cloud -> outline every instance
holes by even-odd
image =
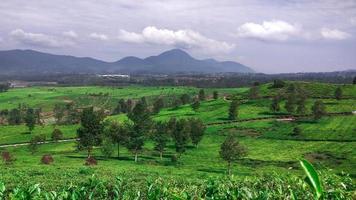
[[[285,41],[291,38],[291,37],[295,37],[299,35],[301,33],[301,29],[297,25],[293,25],[287,22],[279,20],[274,20],[272,21],[265,21],[261,24],[253,23],[251,22],[245,23],[238,28],[237,36],[239,37],[246,38],[250,38],[268,41]]]
[[[350,21],[351,25],[356,26],[356,17],[354,17],[350,19]]]
[[[120,30],[118,38],[122,41],[130,43],[145,43],[163,45],[167,45],[182,48],[188,49],[197,48],[211,53],[216,52],[228,52],[233,49],[236,45],[225,42],[214,40],[203,35],[198,32],[191,30],[187,29],[179,30],[159,29],[153,26],[149,26],[144,28],[141,33],[129,32],[125,30]]]
[[[15,40],[21,43],[26,44],[37,46],[46,47],[51,47],[49,48],[58,47],[69,46],[73,44],[74,43],[65,40],[61,40],[58,38],[48,35],[40,33],[36,33],[26,32],[24,30],[20,29],[16,29],[10,32],[10,36]]]
[[[92,33],[89,35],[89,39],[90,38],[97,40],[106,41],[109,39],[107,35],[98,33]]]
[[[320,34],[321,32],[321,36],[325,39],[336,40],[344,40],[349,38],[352,36],[348,33],[344,32],[337,29],[334,29],[322,28]]]
[[[74,31],[70,30],[70,31],[63,32],[62,34],[66,37],[74,39],[78,38],[78,34]]]

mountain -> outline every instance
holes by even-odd
[[[162,53],[156,56],[152,56],[142,59],[137,57],[131,56],[123,58],[115,62],[107,62],[87,57],[78,57],[62,55],[57,55],[40,52],[32,50],[18,50],[0,51],[0,74],[44,74],[67,73],[145,73],[160,74],[164,73],[168,74],[173,73],[187,73],[191,72],[200,73],[238,72],[245,73],[253,73],[254,71],[250,68],[239,63],[230,61],[219,62],[213,59],[197,60],[184,51],[178,49],[174,49]]]

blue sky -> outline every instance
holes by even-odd
[[[332,71],[350,69],[356,69],[356,0],[316,0],[312,1],[302,0],[218,0],[107,0],[103,1],[89,0],[53,0],[49,1],[37,0],[1,0],[0,7],[0,50],[17,49],[32,49],[51,53],[81,56],[88,56],[109,61],[117,60],[125,56],[134,55],[140,57],[150,56],[174,48],[181,48],[198,58],[207,58],[211,57],[221,60],[233,60],[252,67],[257,71],[266,73]]]

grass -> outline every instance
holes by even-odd
[[[156,176],[170,178],[182,178],[188,180],[205,180],[209,177],[221,178],[226,176],[226,164],[219,156],[220,145],[228,133],[235,134],[241,144],[248,148],[248,156],[236,162],[233,168],[233,173],[237,178],[252,177],[258,177],[262,174],[268,174],[275,173],[301,176],[303,172],[298,164],[298,159],[305,158],[313,162],[318,170],[325,171],[332,169],[334,173],[345,172],[356,178],[356,153],[354,149],[356,137],[356,115],[351,116],[335,116],[325,117],[317,121],[303,119],[293,122],[277,122],[271,119],[267,120],[253,121],[214,126],[209,126],[203,139],[196,149],[191,145],[182,156],[179,163],[175,164],[171,162],[171,157],[174,153],[174,147],[171,142],[161,162],[157,153],[153,149],[153,144],[149,139],[146,143],[144,149],[140,154],[139,163],[133,163],[133,155],[124,148],[120,149],[120,159],[116,159],[116,151],[110,159],[103,158],[99,148],[94,148],[94,154],[100,163],[94,167],[87,167],[83,165],[86,157],[86,152],[76,150],[75,142],[56,143],[40,145],[39,151],[32,155],[25,146],[19,147],[9,147],[5,149],[15,156],[16,161],[11,166],[1,165],[0,179],[10,186],[35,183],[51,183],[49,187],[57,187],[72,183],[78,183],[94,174],[105,180],[111,180],[119,174],[128,174],[138,179],[150,176]],[[57,87],[53,89],[48,87],[41,87],[16,89],[0,94],[0,109],[16,107],[18,103],[26,103],[33,106],[43,106],[48,112],[56,102],[74,101],[83,106],[91,104],[101,107],[112,108],[117,100],[121,98],[138,98],[142,96],[148,96],[152,99],[162,95],[170,96],[185,93],[196,94],[199,89],[186,87],[147,87],[132,86],[121,88],[99,87]],[[154,116],[154,120],[167,120],[171,117],[200,117],[205,123],[226,121],[229,101],[221,99],[203,101],[198,111],[193,111],[189,105],[183,105],[176,109],[166,108]],[[50,123],[42,127],[37,125],[32,134],[28,134],[27,128],[23,125],[15,126],[0,126],[0,144],[10,143],[27,142],[33,135],[44,134],[49,138],[54,127]],[[239,119],[246,119],[287,114],[282,106],[281,113],[273,113],[269,111],[270,99],[259,99],[244,101],[239,108]],[[339,101],[327,98],[322,100],[326,103],[327,112],[340,112],[356,110],[354,99],[344,99]],[[67,139],[75,136],[78,125],[58,126]],[[246,88],[235,88],[233,89],[217,89],[222,94],[233,94],[242,95],[246,92]],[[52,154],[55,160],[53,164],[48,166],[40,163],[41,156],[45,154]],[[107,121],[127,121],[127,115],[121,114],[107,117]],[[297,125],[301,129],[301,133],[298,137],[291,135],[292,131]],[[322,87],[327,88],[324,84],[317,84],[311,87],[309,83],[301,83],[315,90]],[[354,87],[347,85],[344,93],[353,96]],[[307,104],[308,114],[315,99],[308,99]],[[209,96],[216,89],[206,89]],[[92,96],[101,92],[109,95]],[[260,86],[266,89],[268,85]]]

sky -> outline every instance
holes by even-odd
[[[0,0],[0,50],[21,49],[31,49],[50,53],[95,58],[107,61],[115,61],[126,56],[132,56],[145,57],[158,54],[164,51],[176,48],[183,49],[198,59],[213,58],[220,60],[229,60],[239,62],[259,72],[268,73],[303,72],[334,71],[356,69],[356,0],[201,0],[49,0]]]

